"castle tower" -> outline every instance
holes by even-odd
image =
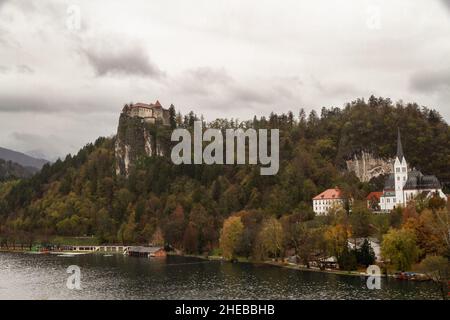
[[[408,179],[408,167],[403,151],[400,129],[398,129],[397,153],[396,159],[394,164],[395,186],[395,191],[396,197],[395,201],[397,206],[402,206],[406,205],[406,198],[405,200],[403,189]]]

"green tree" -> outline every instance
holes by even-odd
[[[175,108],[172,103],[169,108],[169,123],[172,129],[176,128],[177,126],[177,118]]]
[[[356,250],[356,253],[357,263],[366,267],[375,263],[375,259],[376,259],[374,251],[368,240],[366,238],[360,248]]]
[[[352,229],[352,237],[368,237],[371,233],[371,214],[366,207],[361,205],[354,207],[350,216],[349,219]]]
[[[344,246],[344,247],[337,257],[338,262],[340,270],[348,270],[346,271],[356,270],[357,266],[357,259],[355,251],[350,249],[348,245],[349,244],[345,245]]]
[[[411,268],[411,265],[417,261],[419,254],[419,249],[416,243],[416,238],[413,232],[409,230],[403,229],[398,230],[394,229],[390,229],[386,235],[384,235],[381,247],[381,253],[384,260],[392,265],[396,270],[405,271]]]

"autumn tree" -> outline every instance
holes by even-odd
[[[198,253],[199,249],[199,232],[197,228],[194,224],[194,223],[190,222],[187,226],[184,233],[183,240],[183,247],[186,253]]]
[[[448,283],[450,279],[450,267],[449,260],[441,256],[428,256],[419,264],[419,270],[424,273],[432,279],[438,286],[444,300],[448,300]]]
[[[256,255],[259,259],[263,260],[269,257],[273,257],[277,259],[281,257],[283,252],[283,236],[284,238],[283,229],[281,224],[276,218],[272,217],[263,222],[263,224],[257,238]]]
[[[185,216],[184,209],[179,203],[175,209],[170,215],[166,221],[164,225],[164,239],[171,245],[178,248],[182,247],[182,243],[184,234],[185,224]]]
[[[164,244],[164,238],[163,233],[160,227],[157,227],[154,233],[153,234],[152,239],[151,241],[152,245],[159,246],[163,246]]]
[[[243,233],[244,227],[240,217],[236,216],[231,216],[224,221],[222,230],[220,234],[220,247],[222,251],[222,256],[226,259],[230,260],[235,259],[236,249],[237,249]]]

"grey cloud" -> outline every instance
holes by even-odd
[[[125,49],[111,48],[89,48],[83,50],[86,57],[98,76],[115,75],[121,75],[140,76],[154,78],[160,78],[164,76],[164,72],[150,60],[145,49],[139,46],[129,47],[125,45]]]
[[[17,73],[22,74],[32,74],[34,73],[34,69],[26,65],[17,65],[16,68]],[[10,67],[6,66],[0,65],[0,74],[6,74],[11,72],[12,70]]]
[[[171,85],[175,84],[175,89],[180,93],[184,94],[206,96],[214,93],[216,89],[225,87],[234,82],[234,79],[228,74],[224,68],[216,69],[208,67],[198,67],[200,68],[195,68],[184,71],[178,78],[174,79]]]
[[[33,74],[34,72],[34,70],[30,67],[26,65],[22,65],[24,64],[21,65],[17,65],[17,71],[22,74]]]
[[[9,72],[11,70],[7,67],[2,65],[0,65],[0,74],[5,74]]]
[[[215,69],[208,67],[199,67],[199,68],[188,70],[186,73],[197,81],[199,81],[205,84],[226,84],[233,81],[233,80],[228,74],[224,68],[219,69]]]
[[[245,103],[254,104],[252,103],[261,104],[268,104],[272,103],[276,101],[276,94],[279,88],[269,88],[269,92],[267,89],[254,89],[249,87],[239,86],[235,86],[230,89],[231,98],[235,101],[240,101]]]
[[[439,0],[449,9],[450,9],[450,0]]]
[[[11,138],[26,151],[27,154],[40,158],[45,159],[52,161],[56,160],[54,156],[60,153],[61,148],[60,146],[67,142],[57,136],[53,135],[48,136],[48,137],[30,133],[16,132],[11,133]],[[35,146],[45,146],[45,149],[41,148]]]
[[[89,113],[101,113],[110,112],[109,108],[110,100],[105,99],[101,99],[95,103],[88,99],[89,96],[77,98],[76,97],[66,96],[63,93],[59,94],[55,91],[49,90],[46,92],[52,96],[49,98],[42,93],[46,89],[42,89],[35,92],[22,92],[0,93],[0,113],[18,113],[31,112],[35,114],[53,114],[58,113],[75,114],[81,112],[86,114]],[[105,94],[101,92],[102,96]]]
[[[0,112],[51,112],[58,111],[59,106],[52,105],[42,98],[34,96],[28,96],[24,94],[16,93],[18,94],[0,95]]]
[[[223,68],[201,67],[185,71],[179,79],[175,79],[179,92],[185,95],[193,95],[214,98],[214,104],[221,104],[220,99],[222,103],[230,107],[234,105],[241,108],[245,105],[264,104],[271,104],[275,102],[278,97],[283,96],[288,98],[292,97],[292,93],[286,86],[282,86],[263,81],[258,85],[254,85],[238,81],[233,77]]]
[[[444,70],[432,71],[428,70],[428,71],[417,72],[411,77],[410,81],[410,85],[412,89],[422,93],[426,93],[447,92],[450,90],[450,70]]]

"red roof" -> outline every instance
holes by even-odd
[[[136,108],[138,107],[143,108],[151,108],[151,106],[147,104],[143,103],[136,103],[131,106],[129,107]]]
[[[377,199],[375,200],[379,201],[383,194],[383,192],[371,192],[367,197],[366,199],[369,200]]]
[[[156,107],[162,107],[162,106],[159,101],[158,99],[154,105]]]
[[[337,188],[333,188],[335,189],[329,189],[325,191],[313,198],[313,200],[317,200],[334,199],[342,199],[342,191],[339,189]]]

